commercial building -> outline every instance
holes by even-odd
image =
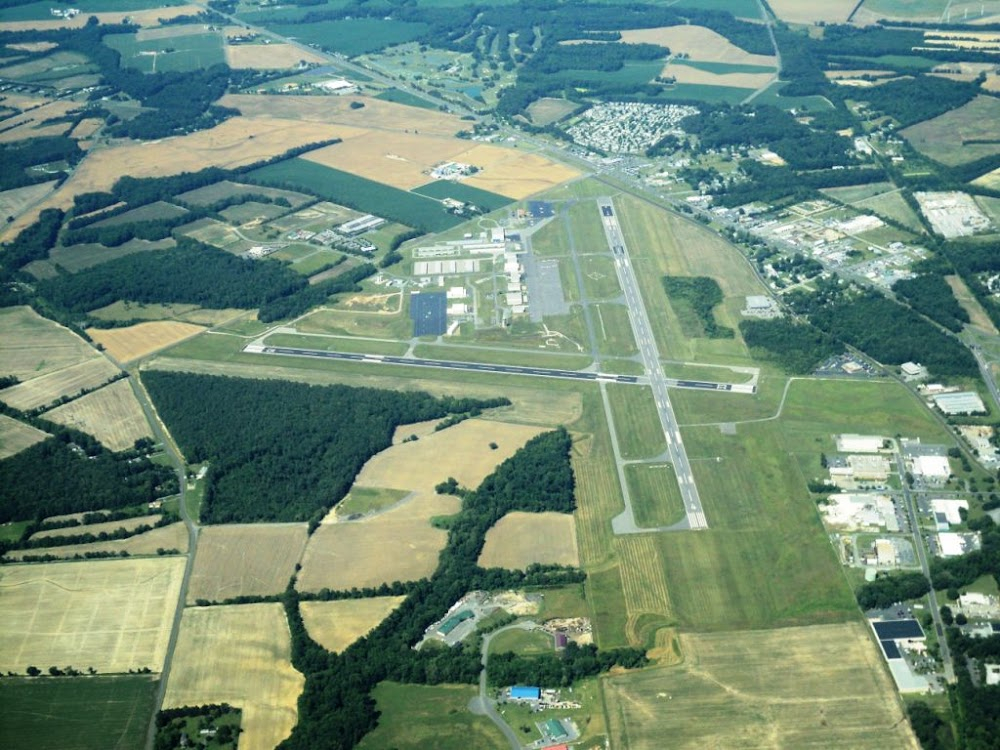
[[[962,518],[961,509],[969,510],[969,504],[967,500],[957,499],[933,499],[930,503],[933,511],[937,514],[943,514],[947,523],[957,525],[962,523]]]
[[[947,479],[951,474],[951,469],[947,456],[925,455],[917,456],[912,459],[912,473],[927,479]]]
[[[947,393],[934,396],[933,399],[938,408],[945,414],[967,414],[986,413],[986,408],[978,393],[970,391]]]
[[[337,230],[342,234],[351,236],[365,232],[385,224],[386,220],[380,217],[368,214],[352,220],[340,225]]]
[[[851,434],[842,434],[837,437],[837,451],[845,453],[876,453],[883,449],[886,442],[886,438],[879,436],[875,436]]]

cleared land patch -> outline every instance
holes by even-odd
[[[685,53],[693,60],[698,61],[776,67],[776,60],[773,56],[748,53],[718,33],[702,26],[680,25],[648,29],[623,30],[621,42],[631,44],[649,43],[668,47],[673,54]]]
[[[299,604],[304,623],[309,634],[314,640],[331,652],[339,653],[356,641],[367,634],[378,625],[402,603],[404,596],[397,596],[333,601],[304,601]]]
[[[580,173],[573,169],[550,161],[538,155],[487,145],[479,145],[459,155],[455,160],[481,167],[480,172],[465,180],[463,184],[518,199],[549,189],[569,180],[578,177]]]
[[[211,526],[203,528],[200,534],[197,555],[187,594],[188,603],[193,603],[200,599],[219,601],[247,595],[271,595],[283,592],[306,545],[306,524],[255,525]]]
[[[970,316],[971,325],[990,335],[1000,335],[998,331],[979,301],[974,297],[962,278],[956,275],[949,275],[944,278],[951,288],[957,300]]]
[[[290,44],[249,45],[225,45],[226,63],[233,69],[256,69],[260,70],[294,68],[302,61],[309,63],[321,63],[325,61],[324,57],[316,53],[305,50],[298,46]]]
[[[163,321],[142,323],[124,328],[108,329],[89,329],[87,332],[93,340],[103,345],[106,351],[118,361],[125,362],[140,358],[160,349],[164,348],[203,331],[203,327],[188,323]]]
[[[151,436],[152,432],[144,413],[127,380],[121,380],[46,413],[46,417],[60,424],[71,426],[93,435],[111,450],[118,451],[132,448],[136,440]]]
[[[1000,153],[1000,100],[991,96],[978,96],[967,104],[930,120],[906,128],[902,133],[916,150],[935,160],[950,166],[963,164]]]
[[[131,530],[144,524],[152,525],[160,519],[160,515],[154,514],[115,521],[97,523],[67,528],[43,530],[34,534],[29,538],[33,540],[64,536],[83,533],[91,533],[97,535],[103,532],[112,532],[120,528]]]
[[[0,618],[5,624],[0,633],[0,669],[21,672],[30,664],[41,667],[71,665],[79,669],[92,666],[100,672],[118,672],[147,667],[157,673],[162,667],[185,562],[179,558],[150,558],[129,560],[101,560],[5,567],[0,574]]]
[[[807,24],[820,22],[831,23],[845,23],[853,10],[859,3],[855,0],[826,0],[821,3],[810,3],[799,0],[772,0],[768,3],[776,16],[787,23],[796,23]]]
[[[85,341],[67,328],[40,316],[29,307],[20,306],[0,310],[0,372],[5,375],[13,375],[23,380],[55,371],[91,358],[100,356]]]
[[[180,522],[153,529],[148,532],[125,539],[45,548],[41,553],[62,558],[73,558],[77,555],[82,556],[89,552],[112,553],[128,552],[130,556],[158,555],[158,550],[175,550],[180,554],[185,554],[188,550],[188,534],[183,523]],[[28,555],[40,554],[39,550],[15,550],[8,553],[7,557],[18,560]]]
[[[16,216],[33,204],[46,196],[56,186],[56,181],[50,181],[4,191],[0,192],[0,216],[6,217],[11,216]]]
[[[49,434],[5,415],[0,415],[0,460],[11,456],[45,439]]]
[[[527,110],[533,124],[543,127],[556,122],[576,110],[579,105],[564,99],[545,97],[533,102]]]
[[[550,512],[540,513],[512,512],[504,516],[487,532],[484,547],[478,562],[480,566],[523,570],[533,563],[578,566],[579,560],[573,515]]]
[[[108,360],[102,357],[96,357],[57,371],[30,380],[0,391],[0,400],[16,409],[27,410],[49,405],[61,397],[75,395],[83,389],[92,389],[105,383],[121,371]]]
[[[613,733],[623,737],[625,746],[638,750],[663,747],[663,737],[670,737],[671,746],[681,749],[711,747],[793,748],[820,747],[831,749],[874,750],[889,747],[918,748],[877,651],[860,622],[802,628],[705,635],[685,634],[680,636],[685,661],[681,665],[604,678],[603,682]]]
[[[297,699],[304,685],[304,678],[290,663],[290,636],[284,610],[280,602],[244,605],[189,608],[184,611],[163,707],[175,707],[225,702],[242,708],[242,734],[239,742],[241,750],[271,750],[290,734],[297,720]]]

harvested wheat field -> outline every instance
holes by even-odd
[[[185,554],[188,550],[188,533],[183,523],[179,522],[143,533],[126,539],[49,547],[41,551],[45,554],[63,558],[73,558],[77,555],[82,556],[89,552],[112,553],[128,552],[132,556],[149,556],[158,555],[158,550],[175,550],[180,554]],[[18,560],[27,555],[38,555],[39,550],[11,550],[5,557]]]
[[[267,45],[226,45],[225,50],[226,62],[233,69],[254,69],[261,70],[295,68],[301,60],[310,63],[321,63],[325,61],[324,57],[316,53],[304,50],[295,45],[274,43]]]
[[[404,596],[349,599],[337,601],[304,601],[299,605],[308,634],[317,642],[331,652],[339,653],[375,628],[405,600]]]
[[[460,485],[474,489],[503,461],[512,455],[529,440],[544,431],[539,427],[487,421],[479,419],[470,419],[410,443],[393,446],[378,454],[367,462],[355,481],[358,486],[393,488],[431,494],[435,485],[453,476]],[[495,451],[488,446],[493,441],[499,446]]]
[[[307,524],[260,524],[209,526],[201,530],[194,567],[187,594],[188,603],[193,603],[200,599],[211,601],[220,601],[246,595],[271,595],[283,592],[302,555],[307,539]]]
[[[156,321],[136,324],[125,328],[105,329],[88,329],[87,333],[95,341],[103,345],[108,354],[121,362],[134,360],[193,336],[206,329],[201,326],[188,323],[169,321]]]
[[[688,25],[675,26],[650,29],[625,30],[621,32],[622,37],[621,41],[625,43],[649,43],[668,47],[673,54],[686,53],[690,59],[695,61],[776,67],[776,58],[771,55],[751,54],[738,47],[721,35],[705,27]]]
[[[306,154],[304,158],[326,166],[335,168],[395,187],[408,190],[427,183],[430,179],[430,170],[440,162],[457,160],[458,155],[468,150],[468,142],[462,139],[380,131],[366,131],[345,139],[344,143],[338,144]]]
[[[100,358],[99,354],[82,339],[67,328],[40,316],[29,307],[19,306],[0,309],[0,365],[3,375],[12,375],[24,380],[46,374],[92,358]]]
[[[238,109],[245,117],[278,118],[344,125],[356,128],[391,130],[401,132],[413,131],[422,135],[443,136],[452,136],[463,129],[465,125],[457,116],[385,101],[365,96],[355,97],[313,97],[299,96],[228,94],[219,101],[219,105]],[[356,100],[364,101],[365,108],[351,109],[350,104]]]
[[[16,216],[28,208],[33,204],[43,199],[56,185],[56,181],[51,181],[0,192],[0,216]]]
[[[573,515],[551,512],[540,513],[512,512],[500,519],[487,533],[484,548],[477,563],[483,568],[497,567],[521,571],[534,563],[579,566],[579,560]]]
[[[95,389],[120,373],[120,369],[103,357],[94,357],[83,362],[28,380],[17,385],[0,391],[0,400],[16,409],[27,410],[49,405],[63,396],[72,396],[84,389]]]
[[[825,0],[821,2],[803,2],[803,0],[769,0],[769,4],[775,15],[784,22],[796,24],[810,24],[819,22],[832,23],[845,23],[852,12],[859,4],[856,0]]]
[[[79,28],[84,27],[91,16],[95,16],[102,25],[120,24],[127,16],[132,24],[142,26],[157,26],[160,18],[167,20],[183,15],[194,16],[204,11],[202,7],[191,5],[177,6],[115,12],[81,13],[71,18],[47,18],[43,20],[31,20],[0,23],[0,32],[34,30],[48,30],[64,28]]]
[[[115,521],[109,521],[64,528],[44,530],[31,535],[32,540],[88,533],[96,535],[113,532],[121,528],[130,531],[144,524],[153,525],[159,521],[161,517],[158,513]]]
[[[297,700],[304,686],[304,678],[290,663],[290,635],[284,610],[280,602],[185,609],[163,704],[165,708],[193,705],[228,703],[242,708],[242,731],[239,744],[241,750],[271,750],[290,734],[297,721]]]
[[[823,748],[827,750],[881,750],[885,747],[918,749],[918,745],[905,718],[890,677],[862,622],[760,631],[680,636],[684,664],[603,678],[611,731],[633,750],[661,749],[664,737],[671,737],[671,747],[680,750],[700,748]]]
[[[147,558],[143,559],[102,560],[4,567],[0,572],[0,619],[5,625],[0,631],[0,669],[21,672],[29,665],[85,668],[91,665],[100,672],[119,672],[146,667],[157,673],[162,667],[184,570],[184,560],[180,558]]]
[[[686,84],[754,89],[765,86],[776,78],[777,72],[748,73],[744,72],[720,73],[715,73],[680,63],[673,63],[666,66],[661,75],[673,77],[677,83]]]
[[[7,458],[45,439],[49,434],[5,415],[0,415],[0,460]]]
[[[99,129],[103,126],[104,122],[96,118],[85,118],[78,123],[71,133],[71,137],[78,139],[85,139],[90,137]]]
[[[131,449],[136,441],[153,435],[141,406],[127,380],[120,380],[46,413],[46,418],[63,425],[73,427],[94,436],[112,451]]]
[[[486,190],[516,199],[521,199],[578,177],[580,173],[573,169],[553,162],[537,155],[490,145],[479,145],[457,156],[455,160],[480,167],[480,172],[464,180],[463,184]]]
[[[447,533],[430,525],[431,517],[451,515],[459,511],[460,501],[454,497],[424,493],[414,495],[408,500],[383,513],[353,522],[330,523],[332,512],[308,540],[297,585],[300,591],[342,590],[377,586],[395,581],[410,581],[431,575],[437,567],[439,554],[447,541]]]

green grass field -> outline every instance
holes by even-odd
[[[531,244],[534,254],[539,257],[562,257],[570,254],[569,235],[565,223],[561,217],[556,217],[547,224],[534,233],[531,238]]]
[[[685,515],[683,501],[672,464],[632,464],[625,467],[636,524],[644,528],[651,528],[671,525],[681,520]]]
[[[610,255],[585,255],[580,258],[580,263],[585,293],[591,300],[601,300],[619,297],[622,293],[618,282],[613,259]]]
[[[470,685],[453,685],[421,686],[384,682],[379,684],[373,692],[380,714],[378,726],[357,745],[360,750],[383,750],[390,747],[399,750],[422,750],[430,746],[440,750],[464,750],[470,747],[485,750],[504,750],[509,746],[500,732],[487,718],[474,716],[467,709],[469,700],[477,694],[477,688]]]
[[[437,110],[437,106],[427,100],[404,91],[394,88],[389,88],[376,96],[375,98],[383,100],[426,109]]]
[[[409,491],[386,488],[363,487],[354,486],[349,493],[337,506],[338,515],[345,516],[357,513],[363,514],[378,511],[390,507],[409,494]]]
[[[362,18],[294,24],[281,23],[282,18],[289,18],[282,12],[280,16],[263,22],[267,27],[281,35],[306,44],[314,45],[351,57],[381,50],[389,46],[400,44],[416,39],[428,30],[427,24],[372,18]]]
[[[714,62],[691,60],[675,60],[673,63],[716,74],[745,73],[753,74],[758,73],[773,73],[775,68],[768,66]]]
[[[366,354],[402,355],[406,352],[407,344],[399,342],[379,341],[352,337],[342,337],[332,338],[324,336],[314,336],[278,333],[270,335],[265,341],[268,346],[297,347],[329,351],[335,351]]]
[[[598,348],[602,355],[617,357],[631,356],[638,353],[628,314],[628,310],[625,305],[614,303],[603,303],[591,305],[591,312],[598,338]],[[642,374],[644,370],[641,364],[635,362],[636,366],[634,374]]]
[[[916,150],[928,157],[949,166],[964,164],[1000,153],[1000,100],[992,96],[981,95],[963,106],[931,119],[902,130],[902,134]],[[987,141],[982,143],[975,143],[969,141]]]
[[[521,655],[528,656],[553,653],[554,648],[553,636],[542,631],[527,631],[519,629],[511,629],[497,634],[490,642],[490,653],[514,652]]]
[[[666,450],[666,444],[653,396],[652,389],[646,386],[620,385],[611,384],[607,389],[622,458],[627,459],[643,459],[658,456]]]
[[[717,104],[723,103],[736,104],[742,101],[754,91],[754,89],[696,84],[677,83],[665,88],[657,94],[659,99],[668,100],[694,100]]]
[[[462,223],[462,219],[446,212],[439,202],[303,159],[295,158],[255,170],[247,175],[248,179],[279,187],[306,191],[336,203],[394,220],[409,226],[422,227],[429,231],[441,231]]]
[[[139,748],[143,746],[148,725],[153,711],[157,682],[149,676],[105,676],[70,678],[3,679],[0,683],[0,704],[4,705],[0,717],[0,734],[4,747],[10,750],[105,750],[109,748]]]
[[[554,618],[585,617],[589,616],[589,606],[585,597],[585,592],[582,584],[577,584],[560,588],[548,589],[538,592],[543,597],[539,612],[535,619],[541,621]]]
[[[72,7],[79,8],[83,15],[104,12],[125,12],[142,10],[152,7],[160,7],[177,6],[185,4],[182,0],[164,0],[153,3],[149,0],[82,0],[73,3]],[[50,11],[53,6],[51,2],[35,2],[22,5],[7,6],[3,7],[0,17],[4,21],[45,20],[53,18]]]
[[[495,193],[448,180],[437,180],[412,190],[412,192],[428,197],[439,199],[450,198],[472,204],[481,208],[491,211],[501,208],[513,202],[511,198]]]
[[[414,348],[415,355],[421,358],[451,360],[467,362],[518,365],[545,368],[580,370],[590,365],[593,360],[588,356],[580,355],[511,350],[420,344]]]
[[[121,65],[147,72],[189,71],[209,67],[216,64],[225,63],[222,36],[215,32],[178,35],[167,38],[138,41],[135,34],[117,34],[105,36],[103,42],[121,54]]]

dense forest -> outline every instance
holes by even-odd
[[[875,580],[864,584],[857,590],[856,595],[858,602],[862,609],[886,608],[898,603],[921,597],[930,591],[930,582],[921,572],[904,572],[902,573],[879,573]]]
[[[74,139],[62,136],[32,138],[11,143],[0,144],[0,190],[7,190],[52,180],[55,175],[49,170],[30,172],[29,167],[65,161],[71,167],[75,166],[85,155]],[[65,178],[65,172],[59,172],[56,176],[60,179]]]
[[[506,461],[474,491],[463,491],[464,503],[452,527],[437,570],[431,578],[418,583],[401,606],[368,635],[337,656],[326,651],[307,635],[298,606],[299,596],[291,586],[283,597],[292,635],[292,664],[306,675],[306,684],[298,705],[298,722],[291,736],[278,747],[284,750],[349,750],[375,726],[379,717],[369,693],[380,681],[391,680],[414,684],[475,683],[479,678],[481,634],[475,634],[457,647],[412,649],[427,629],[470,589],[492,590],[526,585],[529,574],[502,570],[483,570],[476,565],[487,531],[495,520],[512,511],[570,510],[575,506],[573,477],[569,462],[571,438],[564,428],[537,436]],[[591,665],[636,667],[647,663],[641,650],[624,649],[604,654],[587,649],[573,660],[574,674],[593,673]],[[558,585],[581,581],[584,576],[575,570],[535,568],[532,583]],[[531,681],[542,682],[552,664],[545,658],[525,661],[520,674]]]
[[[755,350],[757,357],[761,354],[775,361],[788,373],[801,375],[810,374],[822,361],[843,352],[843,345],[838,343],[832,336],[808,324],[796,323],[785,318],[770,320],[745,320],[740,323],[740,330],[748,347]]]
[[[942,276],[933,274],[926,274],[909,279],[898,281],[893,287],[893,291],[919,312],[943,326],[958,334],[970,320],[969,315],[956,299],[950,286]]]
[[[280,381],[252,380],[147,370],[142,377],[159,412],[190,463],[209,462],[208,482],[201,518],[208,523],[245,523],[263,521],[303,521],[324,513],[345,496],[358,472],[370,457],[390,446],[394,429],[401,424],[442,418],[450,414],[508,404],[508,400],[438,399],[420,392],[408,393],[342,386],[314,386]]]
[[[715,279],[708,277],[694,277],[664,276],[662,280],[663,286],[670,303],[681,322],[685,335],[692,337],[723,338],[732,338],[735,332],[729,327],[720,325],[716,320],[713,311],[724,299],[722,291]]]

